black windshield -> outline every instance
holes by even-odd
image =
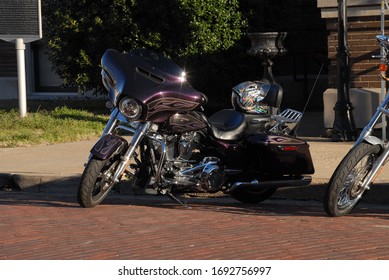
[[[139,50],[134,50],[129,53],[132,56],[139,58],[148,64],[149,64],[155,68],[153,69],[146,69],[152,72],[154,71],[157,72],[152,74],[158,74],[156,73],[160,71],[174,76],[181,77],[184,71],[175,63],[173,61],[158,53],[150,50],[144,49],[137,49]]]

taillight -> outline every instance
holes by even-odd
[[[298,150],[297,146],[290,146],[286,145],[288,146],[278,146],[279,150],[284,151],[296,151]]]

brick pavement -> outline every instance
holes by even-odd
[[[198,199],[189,199],[192,209],[188,210],[163,197],[115,195],[109,197],[104,204],[92,209],[83,209],[75,202],[75,193],[33,193],[0,191],[0,260],[13,259],[103,259],[178,259],[281,259],[389,259],[389,208],[384,206],[362,205],[351,215],[339,218],[326,217],[320,203],[288,200],[269,200],[257,205],[245,205],[226,198]]]

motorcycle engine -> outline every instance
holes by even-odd
[[[178,142],[178,157],[179,159],[188,160],[191,158],[193,151],[198,150],[200,147],[201,134],[194,132],[192,133],[186,133],[182,135],[181,136]]]
[[[223,169],[219,163],[219,159],[215,157],[205,157],[201,150],[201,134],[198,132],[192,132],[186,133],[174,138],[170,137],[165,138],[166,148],[166,161],[162,173],[162,181],[168,186],[176,189],[180,189],[187,192],[217,192],[222,186],[225,180],[225,175]]]
[[[217,158],[211,157],[207,157],[203,160],[203,164],[205,161],[205,165],[200,175],[200,185],[199,185],[202,191],[209,192],[217,192],[222,187],[225,180],[225,174],[223,170],[219,165],[219,161]]]

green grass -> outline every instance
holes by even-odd
[[[103,100],[78,100],[76,101],[28,101],[28,114],[24,119],[19,116],[18,106],[16,101],[0,101],[0,147],[15,147],[41,145],[58,143],[71,142],[96,138],[100,135],[109,117],[109,110],[105,108]]]

